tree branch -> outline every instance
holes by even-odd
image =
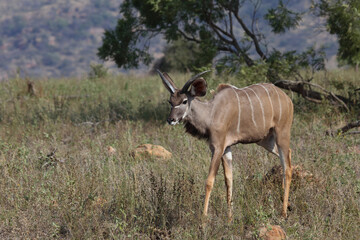
[[[238,14],[238,12],[233,12],[234,15],[237,20],[247,35],[253,40],[255,47],[256,51],[263,60],[267,60],[267,58],[261,49],[259,42],[255,34],[252,33],[247,27],[243,21]]]
[[[198,43],[202,43],[201,42],[200,40],[195,38],[194,36],[190,37],[183,32],[183,31],[178,28],[177,30],[186,40],[191,41]]]
[[[354,131],[345,133],[343,134],[347,135],[351,135],[360,134],[360,131]]]
[[[350,111],[346,104],[338,97],[333,93],[332,92],[327,90],[321,86],[310,82],[304,82],[304,83],[309,85],[312,86],[319,88],[330,96],[341,104],[348,112]]]
[[[251,27],[253,33],[255,33],[254,26],[255,21],[256,23],[256,17],[257,11],[261,4],[261,1],[258,0],[258,2],[257,0],[255,4],[254,2],[254,8],[252,16],[252,20]]]
[[[227,46],[219,46],[216,48],[220,51],[224,51],[232,53],[236,55],[239,53],[235,50]]]
[[[220,32],[224,35],[230,38],[232,38],[232,35],[226,31],[223,30],[212,21],[210,19],[209,22],[208,22],[210,26]]]
[[[316,84],[310,82],[302,81],[281,80],[274,83],[274,85],[284,89],[290,90],[297,93],[301,94],[304,98],[313,102],[320,103],[324,98],[326,99],[335,101],[339,103],[348,111],[349,111],[349,107],[346,105],[350,103],[349,99],[344,98],[344,97],[336,95],[333,93]],[[312,86],[316,87],[322,90],[325,93],[321,93],[310,89],[310,90],[304,88],[305,85]]]
[[[227,36],[228,36],[228,33],[227,32],[223,33],[225,32],[217,26],[217,25],[210,21],[209,24],[220,39],[221,40],[226,43],[229,44],[233,45],[234,44],[233,39],[230,40],[224,37],[221,33],[222,33]]]
[[[360,133],[360,131],[355,131],[347,133],[346,132],[353,128],[360,127],[360,120],[356,120],[358,121],[351,122],[346,125],[345,126],[334,131],[328,130],[326,133],[326,135],[330,135],[333,136],[343,134],[356,134]]]
[[[360,120],[359,120],[352,122],[339,129],[338,128],[338,132],[344,133],[348,131],[353,128],[360,127]]]
[[[233,52],[238,56],[241,55],[244,59],[247,65],[250,66],[254,65],[254,63],[252,59],[244,52],[238,44],[234,35],[232,32],[232,25],[231,23],[230,33],[223,30],[212,21],[211,16],[211,12],[207,19],[207,22],[219,38],[222,41],[228,44],[233,46],[237,51],[238,52],[230,51]],[[230,40],[228,39],[224,36],[230,37],[232,39]]]

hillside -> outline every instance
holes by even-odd
[[[63,1],[37,0],[39,1],[25,0],[16,0],[12,1],[2,1],[0,4],[0,33],[1,37],[0,42],[0,79],[6,78],[10,75],[15,73],[16,69],[20,68],[25,75],[47,77],[74,76],[82,74],[89,68],[90,62],[98,61],[96,54],[97,48],[101,43],[103,29],[114,27],[118,14],[119,1],[113,0],[108,1],[102,0],[85,0],[77,1],[71,0]]]
[[[96,54],[98,48],[102,43],[102,34],[105,29],[114,29],[119,15],[119,6],[122,0],[63,0],[12,0],[12,1],[0,1],[0,80],[7,79],[12,76],[18,71],[24,76],[37,77],[55,77],[80,76],[88,73],[90,63],[100,61]],[[259,18],[259,26],[266,36],[269,50],[276,48],[282,51],[296,50],[300,52],[313,45],[320,46],[325,44],[328,59],[333,61],[337,50],[336,38],[326,32],[323,23],[309,14],[304,14],[303,19],[298,28],[281,35],[275,35],[271,33],[270,29],[265,27],[262,17]],[[150,50],[154,58],[162,57],[162,50],[166,43],[161,37],[157,37],[150,46]],[[289,1],[292,10],[303,12],[309,7],[310,1]],[[242,9],[245,21],[250,21],[253,7],[249,4]],[[259,16],[263,15],[266,9],[277,6],[277,0],[264,2]],[[143,67],[140,71],[144,71]]]

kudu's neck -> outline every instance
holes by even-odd
[[[193,135],[198,137],[201,138],[209,138],[209,128],[211,121],[211,113],[212,105],[208,102],[202,102],[196,99],[193,99],[188,110],[187,117],[186,115],[185,121],[185,125],[186,131]]]

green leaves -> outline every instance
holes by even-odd
[[[287,30],[296,28],[298,26],[299,22],[301,19],[301,14],[290,10],[283,4],[282,0],[279,0],[279,4],[276,8],[272,8],[268,10],[268,13],[263,17],[270,23],[268,24],[272,27],[272,31],[275,33],[283,33]]]
[[[216,54],[216,49],[211,44],[204,40],[200,44],[196,44],[192,42],[188,42],[181,39],[172,42],[167,46],[165,48],[164,53],[164,57],[156,61],[153,67],[153,72],[156,69],[160,69],[163,71],[179,71],[177,72],[195,71],[199,68],[210,65],[212,61]]]
[[[274,33],[282,33],[298,26],[302,14],[291,10],[280,0],[277,7],[271,8],[267,12],[259,2],[247,0],[205,0],[201,1],[193,0],[184,1],[180,0],[125,0],[121,6],[121,16],[115,30],[107,30],[104,35],[103,46],[99,48],[98,54],[100,58],[106,60],[110,59],[115,61],[118,67],[130,68],[137,67],[142,63],[149,64],[151,60],[148,43],[151,38],[161,33],[170,45],[165,48],[165,57],[154,65],[163,70],[189,71],[210,65],[215,57],[218,56],[217,70],[238,73],[242,69],[248,73],[257,68],[252,66],[264,65],[260,69],[267,69],[273,73],[279,73],[272,77],[277,80],[280,75],[290,76],[295,75],[294,70],[303,67],[317,65],[316,69],[323,67],[323,55],[310,55],[314,53],[310,51],[299,54],[294,51],[282,52],[275,50],[269,50],[264,34],[255,26],[260,17],[264,17],[272,28]],[[244,12],[248,12],[253,17],[249,20]]]
[[[98,55],[101,59],[106,60],[114,60],[119,67],[129,68],[134,67],[138,67],[139,62],[150,63],[150,56],[147,51],[147,47],[140,48],[136,45],[139,43],[140,37],[145,37],[147,32],[137,31],[135,30],[138,25],[138,20],[128,11],[124,11],[124,18],[118,20],[118,23],[115,30],[106,30],[104,34],[103,40],[103,44],[98,50]]]
[[[349,64],[354,65],[360,65],[360,15],[359,11],[360,7],[360,2],[357,0],[338,0],[334,1],[322,0],[318,6],[320,10],[320,15],[329,17],[327,18],[328,29],[331,34],[336,34],[339,40],[339,45],[338,56],[343,60]]]
[[[307,50],[301,53],[297,53],[294,51],[290,51],[283,53],[279,51],[275,50],[270,54],[268,61],[269,66],[271,70],[277,72],[281,77],[286,78],[291,77],[294,73],[298,73],[300,69],[305,68],[311,68],[313,72],[324,69],[325,65],[324,58],[325,60],[325,54],[322,48],[316,50],[315,47],[309,47]]]
[[[149,40],[159,34],[163,34],[165,38],[170,42],[180,39],[196,43],[197,54],[191,54],[194,67],[200,67],[204,64],[209,64],[215,56],[217,52],[217,45],[209,28],[203,22],[208,16],[203,7],[206,5],[211,7],[211,1],[207,1],[200,3],[198,1],[154,0],[143,1],[137,0],[126,0],[121,6],[120,12],[122,16],[118,21],[116,28],[113,30],[108,30],[104,33],[103,44],[98,50],[98,56],[104,60],[114,60],[119,67],[130,68],[137,67],[142,63],[148,65],[151,61],[151,57],[148,51],[149,47]],[[218,19],[222,15],[218,13],[211,16]]]

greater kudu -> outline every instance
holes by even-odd
[[[279,156],[283,170],[283,181],[284,193],[282,214],[286,218],[290,185],[292,176],[290,141],[290,131],[293,119],[293,105],[291,99],[281,90],[272,84],[267,83],[257,84],[242,88],[237,88],[230,85],[220,84],[215,95],[212,100],[205,102],[196,99],[206,94],[207,85],[205,80],[200,76],[209,71],[198,74],[185,83],[182,89],[178,89],[168,74],[158,71],[163,83],[170,93],[171,112],[167,120],[169,124],[174,125],[182,121],[185,125],[186,132],[198,137],[207,139],[212,153],[211,163],[206,183],[206,190],[203,214],[207,216],[210,195],[221,160],[224,170],[227,193],[228,214],[230,221],[232,217],[232,159],[231,146],[240,143],[256,143],[275,155]]]

